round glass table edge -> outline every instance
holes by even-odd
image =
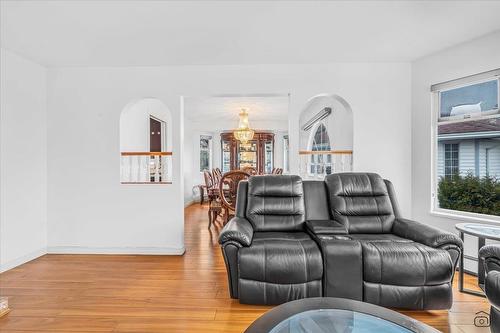
[[[351,329],[351,332],[355,332],[358,330],[365,332],[369,329],[375,332],[398,333],[412,333],[413,331],[401,325],[394,322],[375,315],[357,311],[329,308],[331,309],[312,309],[297,313],[283,320],[271,329],[269,333],[281,333],[286,332],[295,333],[310,332],[308,328],[317,327],[322,329],[333,328],[340,325],[342,330]],[[323,327],[321,321],[328,321],[328,327]],[[310,320],[309,324],[306,320]],[[296,330],[298,326],[300,329]]]
[[[295,315],[312,310],[319,310],[334,309],[350,311],[374,317],[384,321],[390,322],[411,332],[420,333],[439,333],[440,331],[428,325],[413,318],[387,308],[369,303],[344,298],[324,297],[315,297],[313,298],[306,298],[293,301],[282,304],[268,311],[254,321],[245,331],[245,333],[271,333],[273,328],[279,324]]]
[[[494,240],[500,240],[500,225],[487,224],[483,223],[478,223],[466,222],[464,223],[459,223],[455,225],[455,229],[463,233],[479,237],[486,238]],[[482,232],[481,229],[482,228],[485,230],[496,231],[499,233],[490,233]]]

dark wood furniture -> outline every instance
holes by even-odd
[[[258,175],[258,172],[256,168],[252,167],[245,167],[240,170],[242,171],[249,174],[250,175]]]
[[[219,168],[216,168],[212,169],[212,175],[215,187],[218,187],[219,182],[222,177],[222,173],[220,169]]]
[[[251,175],[243,171],[237,170],[236,171],[226,172],[222,177],[219,183],[219,192],[222,204],[224,208],[225,212],[225,221],[227,222],[234,214],[236,203],[238,185],[240,181],[248,179]]]
[[[208,226],[209,230],[212,224],[222,212],[221,199],[220,201],[219,189],[216,185],[213,178],[212,174],[208,171],[204,171],[205,186],[207,190],[208,202],[209,203],[208,216],[209,221]]]
[[[273,174],[277,175],[281,175],[283,173],[283,169],[281,168],[273,168],[272,173]]]
[[[246,167],[252,167],[256,169],[258,174],[270,174],[274,165],[274,133],[268,132],[255,132],[253,140],[252,140],[245,144],[235,139],[232,132],[228,132],[226,133],[221,133],[222,155],[222,172],[227,172],[235,170],[241,170]]]

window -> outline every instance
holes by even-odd
[[[436,85],[432,87],[436,120],[436,139],[437,155],[434,161],[435,174],[434,187],[434,208],[451,210],[461,214],[481,214],[500,218],[500,125],[499,102],[499,78],[500,70],[494,71]]]
[[[288,135],[284,135],[283,138],[283,168],[285,173],[289,172],[289,137]]]
[[[459,144],[445,144],[444,146],[445,154],[445,158],[444,162],[445,166],[444,176],[448,178],[455,176],[459,174]]]
[[[200,137],[200,172],[207,171],[211,170],[212,166],[211,159],[212,161],[212,136],[202,135]]]
[[[493,114],[498,112],[498,80],[493,80],[452,89],[440,92],[440,112],[439,117],[441,121],[451,119],[469,118],[478,115]]]
[[[332,159],[330,154],[311,154],[310,161],[310,174],[331,174],[332,170]],[[314,151],[330,151],[331,149],[330,141],[326,126],[321,122],[314,133],[311,150]]]

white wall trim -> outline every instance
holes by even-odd
[[[8,262],[2,265],[0,265],[0,273],[2,273],[9,270],[26,263],[44,255],[47,254],[47,249],[44,247],[35,251],[22,256]]]
[[[185,202],[184,204],[184,208],[185,208],[193,204],[198,203],[201,201],[199,200],[198,200],[193,197],[192,198]]]
[[[91,247],[69,246],[52,246],[47,248],[47,253],[50,254],[119,254],[142,255],[183,255],[185,252],[185,247],[178,248],[164,247]]]
[[[465,222],[495,224],[500,224],[500,218],[496,217],[497,216],[483,214],[460,211],[451,210],[438,208],[433,208],[429,213],[434,216],[443,217],[451,219]],[[457,221],[453,221],[454,223]]]

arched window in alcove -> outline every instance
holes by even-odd
[[[319,123],[315,132],[311,132],[311,135],[313,135],[312,140],[311,151],[317,152],[322,151],[331,151],[331,147],[328,132],[326,127],[323,123]],[[331,162],[332,162],[331,155],[327,154],[311,154],[310,163],[309,169],[311,174],[331,174],[332,169]]]
[[[324,124],[320,123],[315,132],[313,137],[312,144],[312,151],[327,151],[331,150],[330,140],[329,137],[327,129]]]
[[[353,120],[351,106],[341,97],[334,94],[320,94],[308,100],[300,115],[299,123],[300,127],[299,146],[300,175],[304,178],[323,178],[325,175],[337,172],[352,171],[353,129]]]
[[[172,136],[172,124],[170,111],[163,102],[155,98],[143,98],[129,103],[123,110],[120,117],[120,145],[121,157],[120,168],[121,184],[167,184],[171,182]]]

